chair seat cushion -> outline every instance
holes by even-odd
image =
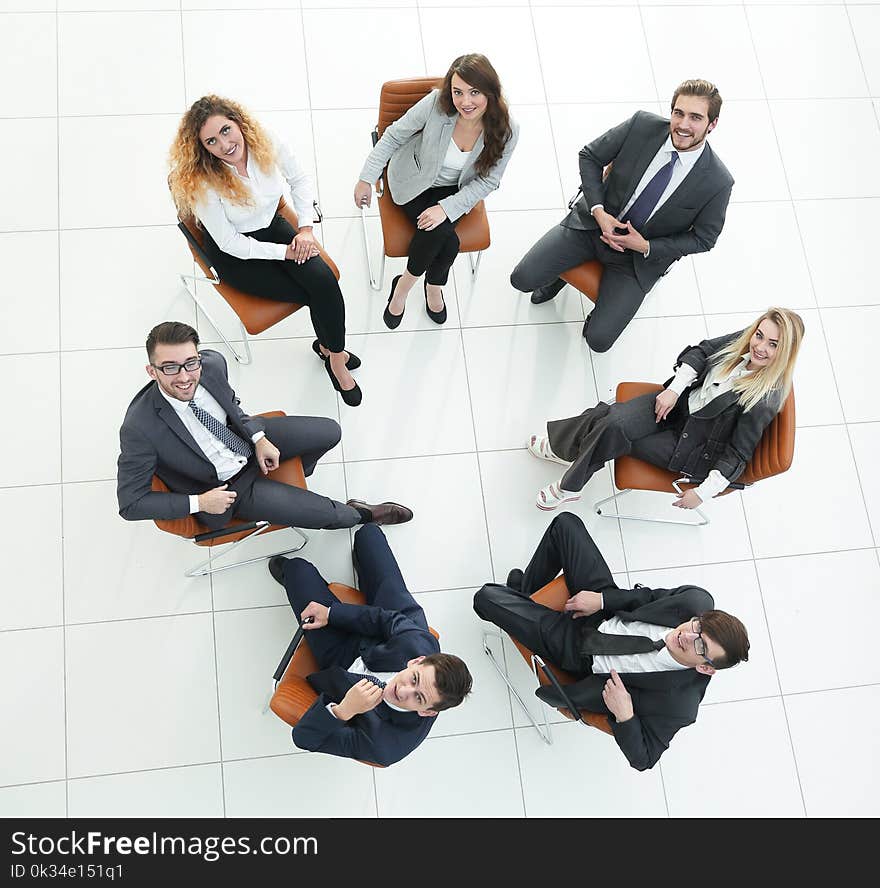
[[[597,296],[603,272],[603,265],[597,261],[589,261],[561,273],[560,278],[585,295],[595,303]]]
[[[379,200],[379,206],[384,244],[385,255],[389,257],[404,257],[408,255],[409,246],[416,229],[399,206],[394,203],[387,189]],[[490,247],[490,232],[484,202],[480,201],[473,209],[462,217],[456,226],[456,232],[461,243],[460,252],[478,252]]]

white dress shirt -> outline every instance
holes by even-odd
[[[267,227],[275,216],[279,199],[283,196],[296,213],[301,226],[312,226],[314,191],[311,176],[302,169],[293,153],[285,143],[273,136],[272,140],[276,155],[276,163],[267,174],[253,160],[252,152],[248,152],[247,177],[239,177],[249,193],[252,202],[238,205],[208,189],[194,212],[221,250],[240,259],[258,259],[281,260],[285,258],[287,245],[261,242],[246,236],[243,232],[253,232]],[[236,176],[240,175],[231,164],[227,164]]]
[[[634,654],[616,655],[594,655],[592,659],[592,674],[610,674],[612,668],[619,673],[656,672],[689,668],[673,659],[667,648],[658,651]],[[640,621],[625,622],[618,617],[613,617],[602,622],[597,630],[607,634],[633,636],[646,636],[656,641],[664,637],[672,630],[668,627],[655,625]]]
[[[170,396],[159,386],[159,391],[177,413],[186,428],[204,454],[214,466],[221,484],[238,473],[247,464],[248,458],[231,450],[210,432],[197,418],[189,406],[189,401],[181,401]],[[197,385],[192,399],[197,406],[205,410],[225,426],[227,421],[227,414],[213,396],[203,386]],[[189,495],[190,515],[199,511],[198,495]],[[253,435],[251,440],[254,444],[266,435],[262,430]]]
[[[726,374],[716,365],[707,374],[702,386],[691,391],[688,401],[689,412],[692,414],[703,408],[715,398],[729,391],[737,380],[753,371],[746,369],[750,357],[748,352],[741,357],[739,364]],[[712,469],[706,479],[694,489],[704,503],[727,488],[729,481],[718,470]],[[679,395],[697,378],[697,371],[684,361],[679,366],[672,381],[667,388]]]
[[[387,685],[398,673],[392,672],[378,672],[370,670],[366,665],[362,658],[358,657],[346,671],[364,675],[372,675],[382,681]],[[384,701],[391,709],[400,712],[408,711],[391,703]],[[330,703],[326,707],[331,714],[336,717],[332,707],[338,704]]]

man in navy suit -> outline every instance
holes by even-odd
[[[472,679],[465,663],[455,655],[441,653],[439,643],[429,630],[425,615],[407,588],[384,534],[374,523],[358,529],[354,539],[354,560],[360,589],[366,597],[365,606],[339,602],[313,564],[299,558],[274,557],[268,562],[271,575],[285,587],[290,604],[307,636],[307,642],[321,669],[307,678],[319,696],[291,732],[296,747],[388,766],[403,759],[426,738],[439,712],[460,704],[471,690]]]
[[[226,526],[232,517],[314,529],[346,528],[365,522],[392,524],[412,520],[412,510],[395,503],[368,504],[353,499],[344,504],[315,492],[275,481],[270,477],[281,461],[300,455],[305,477],[311,475],[320,458],[337,444],[342,433],[338,424],[329,418],[301,416],[265,417],[246,415],[228,381],[226,361],[221,353],[207,349],[200,350],[197,331],[184,323],[169,321],[155,326],[146,340],[149,382],[131,401],[120,431],[117,495],[120,515],[127,520],[184,518],[191,513],[212,531]],[[154,473],[169,487],[168,493],[151,490]]]
[[[642,110],[585,146],[578,154],[582,193],[565,219],[547,233],[528,251],[511,275],[511,283],[518,291],[532,291],[531,302],[538,305],[553,298],[565,285],[558,275],[587,261],[598,260],[604,269],[594,308],[584,324],[583,335],[591,349],[602,353],[610,348],[638,310],[647,293],[676,259],[712,249],[723,227],[734,179],[705,139],[716,126],[722,102],[716,86],[704,80],[686,80],[676,90],[671,103],[671,120]]]

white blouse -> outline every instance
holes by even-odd
[[[431,187],[458,185],[461,174],[472,151],[462,151],[451,138],[439,172]]]
[[[296,213],[301,225],[312,225],[314,190],[311,176],[300,166],[295,156],[287,144],[271,135],[276,154],[276,164],[268,174],[263,172],[248,153],[247,169],[248,177],[239,177],[251,196],[251,203],[236,205],[209,188],[196,208],[196,215],[221,250],[240,259],[257,259],[284,260],[287,245],[260,242],[243,234],[266,228],[275,216],[279,199],[283,196]],[[239,175],[230,163],[234,174]]]

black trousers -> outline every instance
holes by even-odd
[[[425,274],[425,283],[435,285],[443,285],[447,283],[449,271],[460,249],[460,242],[455,229],[455,223],[447,219],[434,229],[429,231],[417,229],[410,243],[408,254],[407,271],[415,277]],[[440,186],[429,188],[401,207],[413,225],[424,210],[435,205],[442,199],[455,193],[459,190],[457,186]]]
[[[345,345],[345,305],[339,285],[332,271],[319,255],[301,264],[288,260],[241,259],[224,252],[215,243],[208,232],[204,230],[206,251],[222,282],[226,283],[248,294],[277,301],[308,305],[313,326],[319,342],[332,352],[342,352]],[[280,244],[290,244],[296,233],[288,221],[277,215],[268,227],[246,235],[258,241]]]
[[[232,517],[248,520],[267,520],[272,523],[315,529],[334,529],[352,527],[362,520],[356,509],[310,490],[306,490],[273,480],[271,472],[264,477],[254,456],[228,488],[238,494],[231,508],[221,515],[197,513],[199,520],[211,529],[218,529],[226,525]],[[288,416],[265,419],[265,435],[280,451],[281,461],[298,455],[302,458],[304,475],[311,475],[319,459],[337,444],[341,436],[340,426],[334,421],[325,417]]]
[[[486,584],[475,594],[474,609],[478,616],[498,626],[512,637],[551,663],[580,676],[591,675],[591,658],[581,655],[581,637],[584,627],[596,627],[605,617],[601,614],[575,620],[569,613],[555,611],[528,598],[563,571],[570,596],[584,590],[600,592],[617,587],[605,560],[580,518],[571,513],[562,513],[551,522],[525,571],[521,590],[516,591],[504,585]]]

